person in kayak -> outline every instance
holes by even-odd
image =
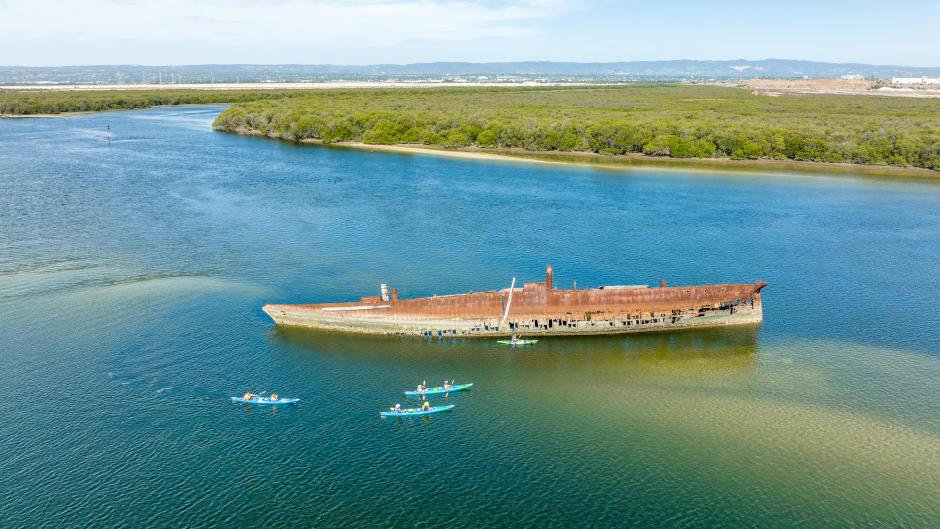
[[[396,404],[394,409],[392,410],[396,413],[402,413],[402,410],[400,404]]]
[[[417,387],[417,391],[418,393],[422,393],[425,391],[425,387],[421,384],[420,383]]]
[[[516,335],[513,335],[511,339],[511,344],[514,345],[518,342],[518,339]]]
[[[431,410],[430,409],[431,407],[429,401],[425,400],[422,406],[422,410],[425,411]]]
[[[446,380],[444,382],[443,388],[446,390],[452,389],[452,385]]]
[[[274,393],[273,392],[270,396],[270,400],[274,401],[278,400],[278,394]]]
[[[254,394],[249,391],[245,391],[247,392],[242,396],[243,400],[250,400],[253,398],[259,396]]]

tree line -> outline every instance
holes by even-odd
[[[143,108],[166,105],[228,103],[242,102],[294,96],[299,94],[299,90],[212,90],[190,89],[161,89],[153,90],[0,90],[0,114],[24,115],[49,114]]]
[[[0,113],[20,115],[141,108],[160,105],[232,103],[215,121],[216,130],[246,134],[261,134],[291,140],[317,139],[327,143],[354,141],[375,144],[422,144],[449,148],[520,149],[531,151],[586,152],[614,155],[634,153],[679,158],[783,159],[918,167],[940,170],[940,101],[933,99],[827,95],[767,97],[740,88],[675,84],[563,87],[459,87],[412,89],[246,90],[204,90],[0,91]]]
[[[479,89],[326,91],[292,98],[238,103],[221,112],[214,125],[220,131],[269,135],[289,140],[318,139],[326,143],[356,141],[373,144],[421,144],[454,148],[513,148],[531,151],[581,151],[615,155],[631,153],[682,158],[780,159],[921,167],[940,170],[940,102],[927,99],[844,96],[760,96],[739,88],[686,85],[633,85],[622,87],[547,89],[492,88]]]

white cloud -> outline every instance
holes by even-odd
[[[351,1],[285,0],[272,2],[204,0],[171,0],[142,2],[133,0],[90,0],[86,1],[32,0],[0,4],[5,29],[0,34],[0,42],[39,40],[60,43],[64,46],[96,40],[129,41],[154,44],[187,41],[216,45],[235,44],[242,46],[256,42],[259,46],[310,45],[341,45],[345,43],[370,46],[394,45],[411,40],[463,41],[489,37],[519,37],[538,33],[538,21],[556,16],[572,7],[570,2],[559,0],[510,1],[501,3],[445,0],[355,0]]]

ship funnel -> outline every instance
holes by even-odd
[[[546,268],[546,290],[553,290],[553,272],[552,267],[547,265]]]

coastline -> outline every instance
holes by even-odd
[[[250,130],[241,130],[229,133],[246,136],[262,136],[280,140],[334,147],[341,147],[407,154],[422,154],[464,159],[568,165],[580,165],[617,170],[628,170],[633,168],[656,169],[672,169],[708,171],[746,172],[767,175],[775,172],[861,176],[886,179],[940,182],[940,171],[915,167],[818,162],[812,161],[761,159],[736,160],[728,158],[675,158],[664,156],[651,156],[639,153],[612,155],[580,151],[533,151],[516,148],[493,148],[467,147],[451,148],[421,144],[369,144],[353,141],[328,143],[314,138],[293,140],[275,135],[266,135]],[[66,112],[54,114],[0,114],[0,119],[55,118],[95,113],[127,111],[166,107],[201,107],[226,104],[222,103],[183,103],[172,105],[156,105],[144,107]]]
[[[448,148],[418,144],[368,144],[360,142],[344,142],[326,143],[318,139],[302,139],[299,143],[407,154],[421,154],[474,160],[507,161],[564,165],[581,165],[618,170],[627,170],[635,168],[672,169],[710,171],[746,172],[766,175],[783,172],[794,172],[835,175],[848,175],[903,180],[940,182],[940,172],[922,168],[787,160],[756,159],[752,160],[735,160],[727,158],[681,158],[657,157],[636,153],[621,155],[608,155],[590,152],[528,151],[521,149],[500,148],[484,149],[476,147]],[[251,132],[242,135],[263,136]],[[284,139],[276,136],[265,136],[277,139]]]
[[[127,108],[117,108],[97,110],[72,111],[57,113],[17,114],[8,114],[0,113],[0,119],[16,119],[39,118],[53,118],[66,117],[89,114],[116,112],[123,112],[156,108],[179,107],[201,107],[221,105],[227,105],[230,103],[181,103],[177,104],[155,105]]]
[[[85,111],[83,112],[71,112],[52,114],[45,113],[33,114],[0,114],[0,119],[14,119],[37,118],[48,118],[63,117],[67,116],[93,112],[99,112],[97,111]]]

